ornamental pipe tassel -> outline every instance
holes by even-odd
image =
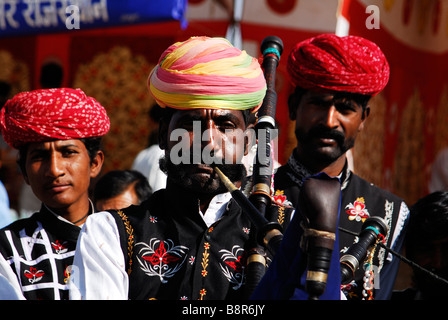
[[[369,218],[363,223],[361,231],[358,236],[359,238],[358,242],[351,246],[340,259],[341,267],[341,283],[345,285],[351,282],[355,278],[355,273],[359,266],[366,257],[369,250],[376,242],[379,237],[384,237],[388,232],[389,228],[386,222],[382,217],[374,216]]]

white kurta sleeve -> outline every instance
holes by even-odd
[[[125,261],[120,242],[119,234],[115,220],[111,214],[107,212],[97,212],[88,217],[81,231],[79,236],[70,278],[70,299],[75,300],[122,300],[128,298],[128,276],[125,270]]]
[[[11,268],[8,262],[4,258],[0,253],[0,300],[23,300],[25,299],[22,293],[21,288],[16,275]]]

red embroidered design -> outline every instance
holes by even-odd
[[[37,270],[36,268],[32,267],[30,267],[30,269],[24,271],[24,275],[28,278],[30,283],[33,284],[40,281],[45,273],[44,272],[43,270]]]
[[[150,262],[153,265],[157,265],[161,263],[166,264],[176,261],[180,259],[180,257],[169,254],[165,248],[164,242],[162,241],[159,246],[151,256],[142,256],[143,259]]]
[[[276,190],[274,196],[272,197],[274,202],[280,206],[293,206],[291,200],[290,202],[284,194],[284,190]]]
[[[203,300],[203,299],[207,292],[205,289],[201,289],[200,292],[200,296],[201,296],[199,300]]]
[[[167,279],[175,275],[178,270],[182,267],[187,257],[188,248],[184,246],[174,246],[173,241],[169,239],[166,241],[159,240],[153,237],[149,242],[149,244],[142,242],[137,243],[136,246],[140,245],[144,247],[137,253],[142,256],[137,258],[142,270],[149,276],[158,276],[163,284],[169,281]]]
[[[274,202],[280,205],[282,205],[285,200],[286,202],[286,196],[282,194],[278,194],[278,195],[273,196]]]
[[[244,282],[244,270],[245,250],[238,245],[234,245],[231,251],[223,249],[218,252],[223,253],[221,257],[223,264],[222,262],[220,266],[222,271],[224,275],[233,286],[232,289],[236,290],[240,288]]]
[[[202,277],[206,277],[208,273],[207,269],[209,261],[209,254],[208,250],[210,249],[210,245],[207,241],[205,244],[204,242],[204,247],[205,251],[204,251],[202,260],[201,265],[203,268],[201,272]]]
[[[59,240],[54,241],[56,242],[51,242],[51,244],[57,254],[61,254],[66,252],[68,251],[67,247],[65,247],[66,242],[65,241],[62,245],[59,241]]]
[[[361,221],[364,222],[370,215],[367,209],[366,208],[365,201],[363,197],[359,197],[353,202],[355,203],[349,203],[346,207],[346,211],[349,216],[349,220]]]

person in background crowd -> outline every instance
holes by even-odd
[[[0,228],[2,228],[8,225],[14,221],[15,220],[13,215],[10,209],[9,203],[9,199],[7,191],[2,182],[0,180]]]
[[[394,300],[443,300],[448,296],[448,208],[448,192],[444,191],[436,191],[425,196],[418,200],[414,205],[410,207],[410,217],[405,240],[406,257],[420,266],[430,271],[446,281],[441,281],[416,267],[413,267],[413,287],[400,291],[394,292],[393,297]]]
[[[19,150],[18,163],[25,180],[42,203],[41,209],[28,218],[21,219],[0,230],[0,252],[2,256],[0,270],[13,288],[20,288],[24,299],[46,299],[53,300],[68,299],[68,280],[70,276],[74,252],[79,232],[87,217],[94,212],[93,204],[89,199],[88,191],[91,179],[96,177],[100,173],[105,156],[101,150],[101,137],[107,133],[110,127],[110,122],[105,110],[94,98],[88,97],[79,89],[60,88],[62,89],[42,89],[20,93],[7,102],[1,112],[0,123],[3,137],[10,146]]]
[[[438,191],[448,191],[448,147],[442,149],[437,155],[431,167],[431,174],[428,186],[429,194]]]
[[[288,204],[297,209],[302,182],[309,177],[321,174],[339,178],[341,185],[341,201],[338,225],[358,235],[364,222],[369,217],[377,216],[384,218],[389,228],[388,233],[384,235],[386,245],[397,251],[402,249],[404,238],[404,227],[410,211],[403,200],[392,194],[373,185],[355,174],[348,168],[347,153],[354,145],[357,136],[362,130],[371,110],[368,104],[371,97],[382,91],[389,79],[389,66],[385,56],[377,45],[366,39],[355,36],[340,37],[333,34],[323,34],[297,43],[288,57],[288,72],[295,89],[288,101],[290,119],[295,122],[295,132],[297,144],[286,164],[277,169],[274,178],[274,200],[282,204]],[[295,214],[290,226],[297,229],[290,231],[292,246],[295,252],[285,252],[286,257],[277,256],[254,295],[255,299],[306,299],[308,296],[304,288],[306,272],[299,275],[293,273],[292,263],[300,260],[302,252],[293,238],[300,232],[300,214]],[[365,298],[390,299],[400,260],[379,249],[373,263],[380,276],[380,286],[374,290],[365,290],[363,281],[364,271],[362,267],[356,272],[355,279],[342,289],[345,294],[342,298],[358,299]],[[357,239],[353,235],[338,231],[336,237],[334,252],[344,253]],[[335,271],[336,278],[328,278],[327,290],[321,299],[341,299],[339,272]],[[290,219],[285,216],[283,228],[287,228]],[[339,268],[339,255],[333,255],[337,261],[334,265]],[[282,242],[288,242],[288,229]]]
[[[112,170],[105,174],[96,182],[93,193],[93,199],[95,207],[98,211],[102,211],[112,209],[122,209],[132,205],[138,205],[148,198],[152,193],[151,189],[147,180],[140,172],[133,170]]]
[[[8,191],[5,186],[6,180],[12,175],[7,171],[14,171],[9,164],[14,160],[17,154],[17,151],[8,146],[4,140],[2,136],[0,136],[0,178],[5,181],[0,181],[0,228],[1,228],[13,222],[17,218],[17,214],[13,208],[10,208],[10,201]],[[0,81],[0,109],[2,108],[9,98],[9,96],[11,93],[11,85],[4,81]],[[3,166],[5,159],[7,163],[7,168],[3,168]]]
[[[156,126],[149,135],[148,142],[148,147],[138,153],[134,161],[131,169],[141,172],[146,177],[153,192],[166,187],[166,175],[160,168],[159,162],[165,152],[158,146],[158,125],[163,113],[161,108],[156,104],[151,107],[149,114],[150,122],[149,126]]]

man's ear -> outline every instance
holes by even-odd
[[[362,121],[358,129],[359,132],[363,130],[365,125],[365,121],[366,121],[370,114],[370,107],[368,106],[366,106],[365,110],[363,112],[362,117]]]
[[[366,106],[364,113],[364,118],[366,119],[368,118],[370,114],[370,110],[371,110],[369,106]]]
[[[104,155],[103,151],[98,151],[91,164],[91,168],[90,177],[93,178],[97,177],[101,171],[103,163],[104,163]]]

